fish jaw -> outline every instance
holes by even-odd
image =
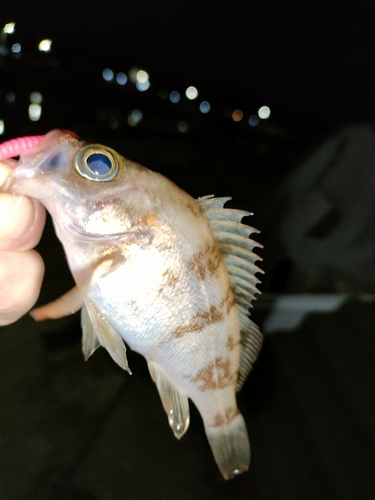
[[[42,202],[48,208],[48,200],[52,200],[56,201],[61,190],[56,189],[58,184],[70,172],[69,163],[75,150],[80,147],[81,142],[62,131],[56,130],[47,134],[42,140],[39,145],[27,153],[21,156],[16,166],[7,179],[2,187],[2,190],[17,195],[27,195]]]

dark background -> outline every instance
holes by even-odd
[[[190,430],[180,443],[172,437],[154,385],[141,356],[128,352],[132,378],[122,372],[101,349],[85,364],[80,353],[79,315],[37,325],[28,317],[0,330],[0,497],[8,500],[231,499],[331,499],[375,499],[374,301],[375,195],[374,163],[375,63],[374,7],[372,2],[230,2],[107,2],[99,4],[67,1],[62,3],[40,2],[31,6],[17,0],[1,7],[0,21],[16,23],[16,33],[7,38],[8,53],[0,58],[0,117],[5,123],[3,140],[63,127],[77,132],[83,138],[108,144],[130,158],[168,176],[195,197],[211,193],[233,197],[232,206],[255,212],[250,224],[261,229],[263,281],[262,292],[251,315],[265,332],[264,348],[238,399],[248,427],[252,450],[251,471],[230,482],[223,481],[211,455],[198,412],[192,407]],[[40,305],[64,293],[72,284],[63,254],[49,221],[38,249],[47,264]],[[105,66],[128,74],[134,65],[150,73],[151,89],[141,94],[129,81],[123,88],[100,77]],[[183,98],[184,88],[192,84],[212,106],[210,113],[201,115],[197,102]],[[32,123],[28,117],[29,94],[35,90],[43,94],[41,120]],[[263,104],[271,107],[271,117],[250,128],[247,120]],[[292,328],[281,321],[298,317],[297,299],[306,297],[308,310]],[[159,90],[177,90],[183,95],[177,106],[160,98]],[[323,311],[315,306],[317,298],[326,303],[333,297],[342,297],[341,306]],[[53,40],[51,54],[38,53],[36,44],[45,37]],[[293,309],[274,316],[279,298],[289,298]],[[133,128],[127,120],[134,109],[142,109],[143,119]],[[243,110],[244,119],[236,124],[231,117],[235,109]],[[20,56],[11,53],[12,42],[23,44]],[[276,329],[268,329],[269,318],[276,317]],[[184,134],[178,130],[181,120],[189,126]]]
[[[323,1],[307,2],[270,0],[261,2],[234,1],[230,3],[193,0],[178,3],[166,0],[139,2],[135,0],[117,2],[113,0],[104,3],[65,1],[58,6],[54,3],[45,1],[29,6],[22,0],[15,0],[2,6],[1,17],[17,20],[34,33],[76,51],[137,60],[167,76],[207,84],[213,89],[251,100],[256,99],[278,106],[286,110],[319,117],[333,124],[338,124],[373,119],[375,100],[374,94],[375,80],[374,61],[375,41],[373,32],[374,8],[372,1],[327,2]]]

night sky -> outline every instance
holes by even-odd
[[[205,84],[214,90],[249,100],[258,99],[269,105],[276,105],[289,112],[316,116],[333,125],[366,120],[373,121],[375,114],[375,7],[372,1],[340,2],[287,0],[282,2],[274,0],[260,1],[203,2],[199,0],[176,2],[170,0],[146,1],[131,0],[95,2],[66,0],[61,3],[41,1],[25,9],[25,2],[14,0],[1,8],[2,22],[17,21],[29,32],[52,39],[56,45],[68,47],[78,51],[137,59],[144,65],[176,78],[184,78],[189,85]]]

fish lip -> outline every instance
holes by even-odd
[[[84,243],[88,243],[88,242],[105,246],[111,245],[114,239],[117,242],[125,241],[129,242],[133,242],[140,237],[138,232],[136,235],[133,231],[123,231],[125,232],[106,234],[92,233],[85,231],[79,226],[73,223],[68,224],[59,222],[60,229],[64,232],[64,234],[68,235],[76,241],[79,241]]]
[[[140,246],[147,246],[152,243],[154,236],[151,230],[146,227],[133,228],[133,230],[125,231],[119,233],[103,234],[86,232],[78,225],[70,222],[70,223],[59,222],[58,227],[61,232],[64,233],[65,237],[76,242],[87,244],[93,244],[103,246],[112,246],[115,244],[123,243],[128,245],[132,245],[136,244]]]

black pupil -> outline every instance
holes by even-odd
[[[104,154],[100,153],[96,153],[91,155],[87,159],[87,164],[92,172],[98,175],[104,175],[109,173],[112,167],[111,161],[110,161],[109,157]]]

